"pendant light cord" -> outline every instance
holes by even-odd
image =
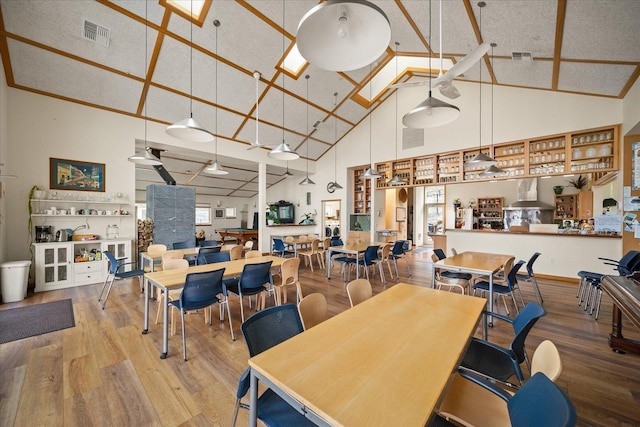
[[[338,92],[334,92],[334,147],[334,183],[337,183],[337,143],[338,139],[337,138],[337,115],[335,114],[335,110],[337,107],[337,98]]]
[[[371,115],[372,93],[372,83],[371,70],[372,72],[371,64],[369,64],[369,100],[368,109],[369,119],[369,123],[370,155],[370,167],[372,168],[373,164],[372,163],[372,119]]]
[[[148,59],[148,14],[148,10],[147,1],[145,1],[145,65],[144,63],[145,71],[145,83],[147,86],[145,93],[144,104],[144,145],[145,153],[149,152],[148,151],[147,140],[147,98],[146,94],[148,91],[149,87],[147,82],[148,78],[148,69],[147,65]]]
[[[193,118],[193,0],[191,0],[190,5],[190,117]]]
[[[283,117],[282,120],[283,125],[282,126],[282,141],[284,145],[285,139],[285,81],[284,64],[283,62],[281,71],[282,75],[282,95],[283,99],[282,112]],[[285,0],[283,0],[282,5],[282,17],[283,15],[282,24],[282,47],[283,59],[285,54]]]
[[[482,152],[482,61],[479,61],[480,70],[479,71],[479,85],[480,83],[479,92],[479,154],[483,153]],[[482,40],[482,32],[481,34],[482,26],[482,9],[484,6],[484,2],[479,2],[478,4],[480,9],[479,12],[479,27],[480,37]]]
[[[430,52],[429,53],[429,98],[431,98],[432,92],[432,59],[433,51],[431,43],[432,35],[432,2],[433,1],[429,0],[429,39],[428,43]]]
[[[308,173],[309,153],[308,155],[309,149],[309,141],[310,139],[309,128],[309,81],[310,75],[305,75],[306,83],[306,100],[307,98],[306,107],[306,131],[307,135],[306,148],[306,174],[308,180]]]
[[[215,57],[216,55],[215,64],[215,99],[216,109],[214,119],[214,128],[215,150],[215,162],[218,163],[218,150],[217,152],[218,145],[217,126],[218,104],[218,98],[217,100],[218,90],[217,84],[218,76],[218,58],[217,54],[218,46],[218,28],[220,25],[220,21],[215,19],[213,23],[215,28]]]
[[[397,134],[398,124],[397,114],[398,110],[398,92],[396,89],[395,100],[395,137],[396,141],[395,146],[396,162],[398,159],[398,152],[397,148],[398,142]],[[396,48],[395,53],[395,69],[396,79],[398,76],[398,50],[399,42],[396,41],[395,44]]]

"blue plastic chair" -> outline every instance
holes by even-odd
[[[273,287],[273,281],[270,269],[272,261],[257,263],[249,263],[244,265],[243,270],[237,283],[224,283],[225,288],[230,292],[238,296],[240,300],[241,316],[242,322],[244,322],[243,296],[257,295],[267,291]],[[264,308],[264,294],[262,297],[262,308]]]
[[[172,249],[188,249],[195,248],[196,246],[196,242],[195,237],[193,240],[189,240],[178,242],[174,242],[172,245]],[[196,263],[196,256],[189,256],[184,258],[189,261],[190,266],[191,265],[195,265]]]
[[[273,241],[272,254],[282,257],[284,257],[287,255],[293,255],[293,252],[286,249],[286,246],[282,239],[277,238],[273,238]]]
[[[204,247],[200,247],[196,261],[196,264],[199,265],[208,264],[208,263],[206,259],[206,255],[213,253],[220,253],[221,251],[221,246],[210,246],[206,247],[202,246]]]
[[[218,246],[218,241],[216,240],[199,240],[201,241],[197,241],[197,246],[202,247],[213,247]]]
[[[515,276],[517,280],[530,282],[533,288],[539,303],[541,306],[543,303],[543,299],[537,283],[533,269],[533,265],[537,259],[541,254],[540,252],[535,252],[527,262],[526,267],[527,274],[523,274],[519,273]]]
[[[524,301],[518,285],[516,276],[519,270],[526,261],[521,260],[514,264],[508,273],[504,284],[493,283],[493,293],[495,294],[502,295],[505,308],[509,315],[509,311],[506,302],[505,295],[509,294],[511,297],[517,312],[519,313],[519,308],[514,295],[515,290],[518,290],[523,307],[524,305]],[[489,293],[489,282],[485,280],[480,280],[473,285],[474,295],[478,289],[482,294],[485,292]]]
[[[256,355],[304,331],[296,304],[284,304],[263,310],[249,317],[242,325],[242,331],[251,357]],[[257,407],[257,417],[269,426],[311,426],[315,425],[270,389],[268,389],[258,398]],[[236,403],[231,424],[235,426],[239,408],[249,409],[248,404],[242,404],[241,399],[248,393],[250,386],[250,369],[248,368],[241,376],[236,394]]]
[[[460,370],[468,370],[489,378],[500,381],[514,388],[519,385],[513,385],[507,381],[515,374],[521,385],[524,379],[520,365],[525,360],[530,371],[530,365],[525,346],[525,341],[528,334],[537,321],[547,314],[546,310],[536,303],[530,301],[514,320],[500,314],[490,313],[493,317],[512,323],[515,335],[508,348],[502,347],[490,342],[476,338],[472,338],[460,365]]]
[[[104,293],[106,288],[106,294],[101,306],[104,310],[110,292],[115,279],[126,279],[136,277],[138,277],[139,284],[142,292],[143,290],[143,277],[145,273],[143,269],[135,269],[128,271],[124,270],[127,265],[134,265],[134,262],[125,263],[122,259],[117,259],[108,251],[104,251],[102,255],[106,256],[109,262],[109,266],[108,273],[105,279],[103,286],[99,295],[98,302],[101,302]]]
[[[442,278],[462,280],[466,280],[468,281],[472,279],[472,274],[459,272],[449,271],[444,270],[439,273]],[[447,257],[445,253],[442,249],[437,248],[433,250],[433,252],[439,260],[445,259]]]
[[[232,323],[227,293],[222,281],[225,269],[223,268],[217,270],[204,272],[191,273],[186,276],[184,287],[178,300],[169,302],[169,304],[180,310],[181,316],[182,331],[183,357],[187,361],[186,348],[185,321],[184,317],[187,311],[202,309],[217,303],[217,304],[226,305],[232,339],[235,340]],[[221,321],[223,321],[224,313],[221,308],[220,313]],[[223,299],[217,296],[222,293]]]
[[[399,279],[398,265],[397,260],[400,259],[404,259],[407,267],[408,272],[408,276],[411,277],[411,273],[409,263],[406,256],[406,252],[405,245],[408,245],[408,241],[400,240],[395,241],[390,254],[391,259],[393,259],[396,271],[396,275]]]

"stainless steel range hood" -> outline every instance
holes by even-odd
[[[518,180],[517,185],[517,201],[504,208],[504,210],[521,210],[526,209],[549,210],[554,210],[553,206],[549,205],[538,200],[537,189],[537,178],[527,178]]]

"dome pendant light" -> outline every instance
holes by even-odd
[[[146,93],[145,91],[144,108],[144,153],[137,153],[129,157],[128,161],[138,164],[154,166],[158,166],[163,164],[159,158],[152,154],[149,147],[147,147],[147,104]],[[148,72],[147,65],[147,57],[148,51],[147,47],[148,31],[148,26],[146,22],[147,18],[147,4],[145,1],[145,76]]]
[[[337,144],[338,140],[337,135],[337,115],[334,114],[334,181],[329,183],[333,190],[338,189],[344,189],[337,181]],[[337,98],[338,92],[334,92],[334,109],[338,108],[337,107]]]
[[[220,25],[220,21],[216,19],[212,22],[215,28],[215,53],[216,57],[215,64],[215,98],[216,108],[214,126],[214,131],[216,135],[218,132],[217,128],[218,102],[217,95],[218,91],[217,88],[218,66],[217,52],[218,40],[218,28]],[[225,175],[229,174],[218,162],[218,137],[214,135],[215,143],[215,162],[210,166],[205,169],[205,172],[210,174],[217,175]]]
[[[398,153],[397,149],[398,143],[398,139],[397,135],[398,128],[397,124],[398,120],[397,116],[398,106],[398,93],[396,90],[395,99],[395,141],[396,163],[398,159]],[[400,175],[396,173],[387,183],[389,185],[403,185],[408,184]],[[395,41],[395,75],[398,76],[398,50],[399,42]]]
[[[499,167],[495,164],[492,164],[478,175],[483,177],[498,176],[504,176],[507,172]],[[491,152],[493,152],[494,134],[494,90],[493,92],[494,86],[493,82],[492,80],[491,91],[492,96],[491,105]],[[494,55],[493,48],[498,45],[495,43],[491,43],[491,66],[495,74],[495,70],[493,64]]]
[[[170,135],[177,138],[191,142],[211,142],[215,136],[205,129],[193,119],[193,0],[191,1],[190,22],[191,26],[190,41],[190,117],[166,127],[166,132]]]
[[[285,139],[285,75],[284,70],[280,70],[282,77],[282,83],[283,109],[282,113],[283,117],[282,134],[282,143],[272,149],[269,153],[270,156],[278,160],[289,161],[298,159],[300,156],[286,144]],[[283,58],[285,53],[285,32],[284,28],[285,24],[285,5],[283,0],[282,5],[283,11],[282,33],[283,35],[282,44]]]
[[[480,68],[479,73],[479,148],[479,152],[466,162],[466,164],[474,168],[487,168],[498,163],[491,156],[482,152],[482,62],[479,61]],[[482,37],[482,8],[486,6],[486,2],[482,1],[478,3],[480,9],[479,16],[479,25],[480,37]]]
[[[371,65],[369,65],[369,101],[368,109],[369,127],[369,132],[370,164],[368,169],[363,173],[362,177],[366,179],[375,179],[383,177],[373,168],[372,157],[372,119],[371,115],[372,93],[372,88]]]
[[[327,0],[315,6],[306,13],[298,24],[296,39],[298,49],[302,57],[308,62],[319,68],[329,71],[349,71],[359,69],[371,63],[380,57],[388,47],[391,36],[391,30],[389,20],[383,11],[377,5],[365,0]]]
[[[413,128],[428,128],[441,126],[454,121],[459,117],[460,111],[458,107],[432,97],[432,79],[430,76],[429,81],[429,93],[428,98],[403,116],[403,124],[408,127]],[[429,45],[431,50],[431,1],[429,1]],[[432,51],[429,54],[429,69],[431,73],[431,68]]]
[[[308,165],[309,163],[309,152],[308,154],[310,135],[308,126],[309,120],[309,81],[310,75],[305,75],[306,83],[306,101],[307,99],[306,108],[307,135],[306,146],[306,177],[298,184],[303,185],[316,185],[309,177]]]

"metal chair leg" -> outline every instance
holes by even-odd
[[[541,306],[543,304],[543,300],[537,281],[534,274],[530,278],[530,279],[538,300]]]

